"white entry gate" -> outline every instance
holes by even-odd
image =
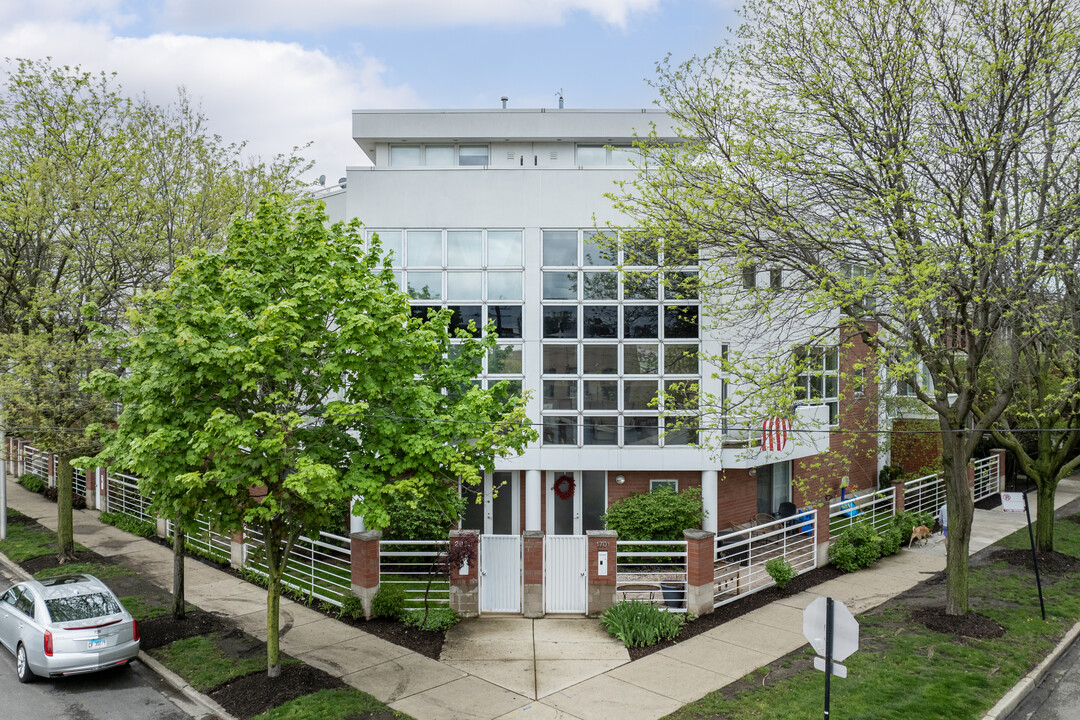
[[[485,534],[480,537],[480,574],[479,578],[480,612],[495,612],[518,613],[522,612],[522,583],[521,562],[522,552],[521,535],[505,535]]]
[[[588,564],[587,535],[546,535],[544,539],[545,597],[545,613],[566,613],[585,614],[587,610],[588,586]]]

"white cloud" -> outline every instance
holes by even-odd
[[[571,13],[582,12],[612,26],[625,27],[632,14],[655,9],[662,0],[318,0],[309,4],[289,0],[164,0],[160,20],[170,26],[202,31],[284,28],[322,29],[336,27],[393,26],[416,27],[478,25],[560,25]]]
[[[209,118],[212,130],[228,141],[249,140],[248,150],[266,159],[311,141],[315,144],[303,154],[316,161],[315,175],[322,173],[335,180],[347,165],[365,164],[364,157],[351,138],[351,109],[371,107],[418,107],[422,105],[408,85],[392,87],[383,82],[384,67],[376,60],[362,57],[348,63],[293,43],[166,34],[138,38],[117,36],[104,24],[26,22],[0,30],[0,45],[7,57],[52,58],[55,64],[81,65],[83,69],[115,71],[127,95],[145,94],[156,103],[172,102],[177,87],[183,85]]]

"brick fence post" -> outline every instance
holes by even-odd
[[[895,512],[898,514],[905,511],[905,504],[906,500],[905,495],[905,482],[902,480],[893,480],[892,485],[894,490],[895,506]]]
[[[686,529],[683,534],[687,544],[687,611],[699,616],[712,613],[714,608],[715,556],[715,532],[693,529]]]
[[[229,558],[230,567],[236,570],[242,569],[244,564],[244,548],[245,538],[243,530],[231,535],[230,542],[230,560]]]
[[[1006,449],[996,448],[991,450],[991,454],[997,457],[998,479],[998,492],[1002,492],[1005,491],[1005,482],[1006,478],[1005,474],[1006,468]]]
[[[612,530],[588,530],[587,534],[588,552],[588,591],[587,612],[589,616],[600,616],[615,603],[617,578],[616,569],[617,532]]]
[[[350,534],[351,587],[352,591],[361,601],[365,618],[369,620],[372,616],[372,601],[379,588],[380,554],[381,531],[364,531]]]
[[[108,511],[108,470],[102,466],[97,469],[98,479],[97,488],[100,502],[96,502],[97,509],[103,511]]]
[[[449,541],[451,545],[465,541],[471,536],[477,544],[477,561],[461,568],[451,568],[449,592],[450,607],[461,615],[467,617],[479,615],[479,585],[478,581],[480,560],[479,555],[478,530],[451,530],[449,534]]]
[[[57,471],[56,464],[57,456],[53,453],[48,454],[48,487],[57,487]]]
[[[817,566],[822,567],[828,563],[828,550],[830,543],[830,522],[829,518],[830,506],[828,502],[826,502],[816,508],[815,531],[815,538],[817,545]]]
[[[544,573],[544,531],[528,530],[522,533],[523,559],[523,615],[527,618],[536,618],[543,617],[544,611],[543,581]]]

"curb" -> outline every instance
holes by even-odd
[[[1008,716],[1042,680],[1052,665],[1065,653],[1080,634],[1080,622],[1077,622],[1065,635],[1060,642],[1050,654],[1011,689],[1001,699],[987,714],[983,716],[983,720],[1000,720]]]
[[[221,720],[236,720],[236,718],[228,713],[217,703],[191,686],[179,676],[151,657],[144,651],[140,649],[138,656],[139,661],[154,672],[173,689],[190,702],[202,709],[208,714],[217,716]],[[4,554],[0,552],[0,564],[4,565],[11,572],[25,580],[33,577]]]
[[[150,656],[141,649],[138,656],[139,661],[144,664],[174,689],[194,704],[206,710],[208,714],[216,716],[220,720],[236,720],[236,718],[227,712],[217,703],[207,696],[195,689],[178,675]]]

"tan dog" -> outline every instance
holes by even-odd
[[[927,541],[931,534],[931,529],[925,525],[921,525],[913,528],[913,529],[909,543],[909,549],[914,541],[918,540],[920,544],[924,544]]]

